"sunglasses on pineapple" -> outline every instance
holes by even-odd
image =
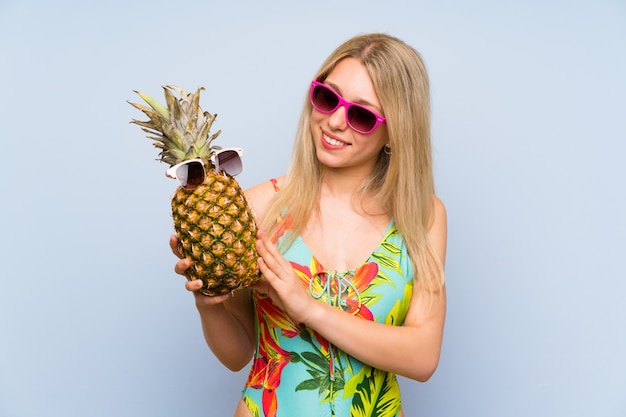
[[[181,187],[187,190],[191,190],[197,187],[203,183],[206,176],[205,166],[201,158],[184,161],[169,168],[166,172],[166,176],[170,178],[177,179]],[[236,176],[242,172],[242,156],[243,150],[240,148],[226,148],[213,153],[210,158],[211,163],[217,173],[223,172],[231,176]]]
[[[315,110],[325,114],[329,114],[334,112],[341,106],[345,106],[346,123],[355,131],[362,134],[369,134],[373,132],[379,124],[385,123],[386,119],[378,114],[356,103],[350,102],[344,99],[330,87],[318,81],[314,80],[311,85],[310,96],[310,101]]]

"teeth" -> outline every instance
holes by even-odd
[[[329,137],[325,135],[323,135],[325,141],[331,145],[336,146],[345,146],[346,144],[347,143]]]

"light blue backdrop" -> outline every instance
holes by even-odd
[[[190,89],[206,85],[202,105],[219,116],[215,126],[222,129],[221,144],[244,147],[246,167],[240,182],[247,187],[285,172],[297,119],[311,75],[336,45],[359,32],[384,31],[402,38],[422,52],[431,74],[437,188],[449,211],[448,291],[449,307],[444,347],[438,372],[426,385],[402,379],[406,415],[431,417],[626,416],[626,186],[626,81],[626,3],[622,0],[556,1],[324,1],[310,2],[196,1],[3,1],[0,5],[0,154],[0,234],[0,417],[230,416],[248,371],[232,374],[219,365],[204,345],[193,300],[173,270],[175,260],[166,243],[172,230],[168,199],[176,185],[164,177],[165,166],[155,161],[156,151],[129,119],[140,116],[125,100],[137,101],[133,88],[161,97],[160,84],[173,83]]]

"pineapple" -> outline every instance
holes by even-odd
[[[221,132],[210,135],[210,129],[217,115],[202,110],[199,105],[200,92],[205,88],[198,88],[195,93],[189,93],[179,87],[167,85],[163,87],[166,100],[166,106],[143,93],[135,91],[150,107],[135,103],[128,102],[149,117],[148,121],[131,120],[131,122],[141,126],[147,137],[154,140],[154,146],[160,149],[160,160],[172,166],[186,160],[201,158],[205,166],[206,174],[205,182],[191,191],[179,187],[172,197],[171,203],[175,230],[179,240],[179,249],[182,255],[191,259],[193,263],[187,274],[190,280],[203,280],[202,293],[209,296],[226,294],[238,288],[251,286],[261,278],[257,263],[258,255],[256,251],[256,225],[249,206],[237,181],[228,174],[216,172],[210,161],[211,155],[221,147],[211,145]],[[180,99],[174,95],[174,91],[180,92]]]

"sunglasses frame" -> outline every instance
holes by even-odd
[[[218,173],[220,172],[220,166],[218,156],[224,152],[235,151],[238,156],[240,163],[240,168],[238,172],[234,173],[229,172],[225,171],[228,175],[233,176],[233,177],[241,173],[243,168],[243,160],[242,162],[243,148],[225,148],[219,150],[211,155],[210,160],[213,166]]]
[[[309,99],[311,104],[316,111],[325,114],[330,114],[336,112],[342,105],[345,109],[345,116],[347,125],[356,132],[362,134],[370,134],[381,124],[386,123],[386,118],[380,115],[374,111],[357,103],[351,102],[346,100],[331,87],[317,80],[313,80],[311,84]],[[352,107],[356,107],[374,115],[375,119],[375,122],[372,128],[368,130],[361,130],[354,127],[349,118],[349,109]],[[338,103],[336,107],[331,110],[323,110],[316,105],[314,99],[314,90],[319,87],[327,89],[336,96]]]
[[[206,173],[205,162],[200,158],[197,158],[189,160],[183,161],[167,169],[166,174],[167,177],[177,180],[182,188],[189,190],[196,188],[203,182],[206,177]],[[193,163],[199,163],[202,170],[202,182],[196,186],[188,187],[182,183],[181,179],[177,175],[178,169],[186,165],[192,164]],[[210,157],[210,161],[216,171],[221,173],[218,155],[224,152],[233,151],[238,155],[240,162],[240,169],[235,173],[231,173],[224,170],[224,173],[233,177],[241,173],[243,166],[242,156],[243,152],[243,148],[225,148],[213,153]]]

